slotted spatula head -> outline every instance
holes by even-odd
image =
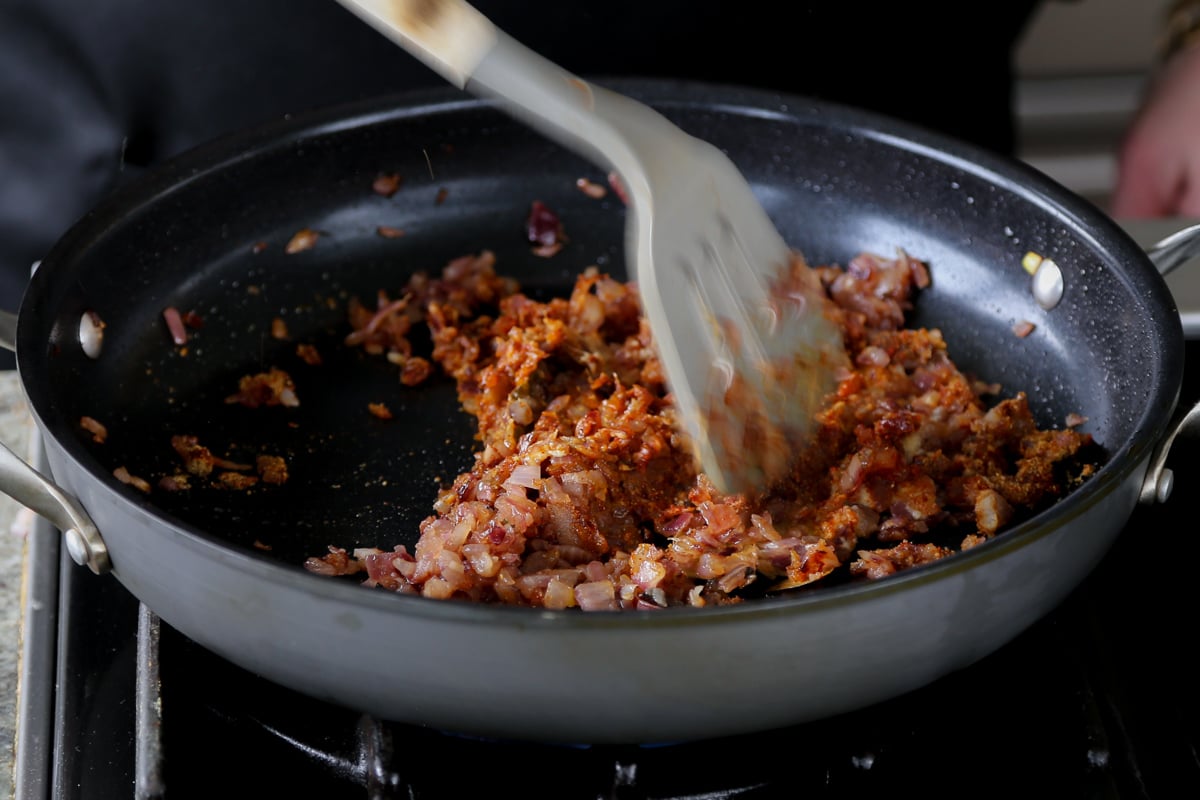
[[[720,492],[756,491],[783,477],[805,443],[822,400],[834,386],[837,367],[846,361],[841,330],[826,313],[827,303],[817,277],[789,249],[738,168],[719,149],[684,132],[648,106],[578,78],[513,40],[463,0],[338,0],[460,88],[497,100],[507,112],[619,176],[629,205],[626,249],[682,428],[695,451],[700,466]]]
[[[847,362],[841,328],[829,315],[829,304],[817,275],[786,244],[740,172],[719,149],[679,132],[670,132],[643,146],[655,148],[653,186],[634,206],[630,221],[638,288],[684,428],[689,432],[701,466],[720,491],[750,491],[762,488],[783,477],[809,439],[818,410],[835,385],[838,368]]]

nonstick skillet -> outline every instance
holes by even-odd
[[[170,625],[231,661],[304,693],[393,719],[473,734],[568,742],[662,742],[761,730],[836,714],[912,690],[993,652],[1058,604],[1105,554],[1141,496],[1154,500],[1175,426],[1185,350],[1177,309],[1153,260],[1103,213],[1027,166],[907,124],[851,108],[734,87],[626,79],[606,84],[652,104],[685,129],[724,148],[747,176],[787,240],[813,263],[843,264],[860,251],[904,251],[929,263],[933,283],[919,294],[911,323],[942,328],[957,364],[1011,393],[1026,390],[1040,425],[1060,427],[1069,413],[1081,414],[1106,455],[1100,472],[1058,504],[975,549],[880,582],[808,590],[729,607],[638,613],[545,612],[403,596],[311,574],[301,564],[329,547],[412,545],[439,487],[471,464],[473,430],[448,379],[402,388],[395,367],[344,346],[346,301],[400,288],[415,270],[437,271],[454,257],[486,250],[536,298],[562,293],[589,264],[623,277],[623,208],[614,194],[597,201],[578,190],[576,179],[606,180],[589,165],[482,102],[450,90],[404,95],[297,117],[222,139],[179,157],[124,188],[80,220],[41,261],[14,321],[19,374],[44,442],[54,483],[31,476],[17,458],[5,453],[4,489],[63,528],[73,556],[122,584]],[[269,449],[288,458],[291,478],[271,491],[142,492],[113,473],[159,474],[173,464],[170,436],[188,432],[232,458]],[[241,377],[275,366],[291,371],[302,401],[296,408],[248,409],[224,402]],[[534,199],[556,210],[570,241],[551,259],[533,254],[523,226]],[[1052,259],[1063,271],[1062,297],[1048,309],[1036,299],[1021,258],[1030,251]],[[194,314],[186,347],[173,344],[162,314],[169,307]],[[319,371],[296,358],[296,342],[312,342],[323,355]],[[285,246],[303,228],[318,233],[315,246],[289,255]],[[371,190],[378,174],[401,175],[401,187],[389,197]],[[104,422],[109,436],[100,444],[79,422],[85,416]],[[386,402],[395,416],[387,421],[363,412],[368,402]],[[276,316],[287,324],[286,340],[271,335]],[[1024,339],[1012,332],[1024,320],[1036,326]]]

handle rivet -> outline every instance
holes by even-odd
[[[1033,276],[1032,291],[1035,301],[1043,308],[1048,310],[1054,308],[1061,300],[1064,294],[1064,279],[1061,269],[1051,259],[1042,259]]]
[[[1164,503],[1169,499],[1174,487],[1174,479],[1173,470],[1164,468],[1156,482],[1155,497],[1158,503]]]
[[[70,556],[75,563],[82,566],[87,564],[90,556],[90,549],[86,541],[77,529],[72,528],[65,531],[64,535],[67,549]]]
[[[80,319],[78,335],[80,344],[83,351],[89,358],[96,359],[100,356],[103,345],[105,324],[95,311],[85,311]]]

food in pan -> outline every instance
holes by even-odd
[[[414,546],[344,548],[340,542],[305,565],[318,574],[351,576],[373,587],[436,598],[587,611],[729,604],[776,591],[837,582],[874,580],[972,548],[1063,496],[1097,469],[1100,450],[1089,434],[1074,427],[1040,429],[1022,392],[1001,396],[999,390],[959,371],[939,330],[904,327],[912,296],[929,282],[927,265],[903,252],[889,258],[863,252],[844,266],[816,266],[852,360],[821,411],[813,445],[799,454],[788,478],[754,495],[720,495],[696,468],[680,433],[635,287],[592,269],[579,276],[570,295],[540,303],[498,272],[491,252],[455,259],[438,278],[417,274],[395,299],[381,291],[373,309],[353,302],[349,343],[397,363],[405,385],[427,380],[437,366],[455,380],[463,409],[477,420],[479,444],[473,465],[438,496]],[[432,362],[415,355],[411,337],[427,330],[432,339]],[[810,269],[797,254],[794,270]]]

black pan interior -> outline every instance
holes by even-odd
[[[538,297],[568,290],[575,275],[591,264],[624,277],[624,209],[615,195],[593,200],[574,186],[580,176],[604,183],[605,173],[484,104],[447,90],[329,111],[242,134],[185,155],[126,189],[82,220],[42,262],[20,311],[18,366],[40,419],[87,470],[108,483],[118,465],[151,481],[178,468],[170,436],[191,433],[217,454],[241,462],[265,452],[284,456],[291,466],[288,484],[240,491],[199,486],[182,493],[121,491],[165,517],[251,553],[297,566],[328,547],[413,545],[439,488],[472,463],[473,429],[448,378],[403,388],[393,365],[344,346],[346,299],[398,291],[414,270],[436,271],[455,256],[493,250],[499,267]],[[919,296],[913,322],[942,328],[960,365],[1011,392],[1027,389],[1041,423],[1060,427],[1069,412],[1081,413],[1111,459],[1148,446],[1166,420],[1182,370],[1182,338],[1169,294],[1136,245],[1094,208],[1024,167],[899,123],[849,109],[733,88],[630,81],[611,85],[652,102],[687,130],[725,148],[750,179],[787,239],[814,263],[844,263],[859,251],[906,251],[929,262],[934,284]],[[276,366],[288,370],[297,382],[300,407],[251,409],[225,403],[241,376]],[[1020,258],[1029,250],[1054,258],[1066,274],[1066,299],[1050,313],[1035,305]],[[534,199],[559,213],[570,242],[551,259],[533,255],[523,225]],[[183,351],[172,344],[161,314],[167,306],[198,313],[204,322]],[[74,333],[85,311],[94,311],[106,323],[104,352],[98,360],[83,355]],[[304,226],[322,233],[313,249],[288,256],[284,244]],[[372,179],[384,172],[400,173],[403,186],[389,199],[371,191]],[[77,423],[86,414],[107,425],[108,441],[97,444]],[[295,354],[297,343],[315,344],[325,363],[308,367]],[[277,315],[288,323],[289,340],[272,339],[269,324]],[[395,419],[379,420],[366,411],[369,402],[387,403]],[[1036,323],[1035,333],[1022,340],[1011,331],[1021,319]],[[380,224],[405,230],[401,238],[381,238]]]

